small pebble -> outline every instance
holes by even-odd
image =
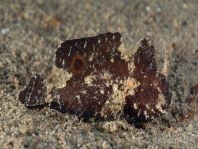
[[[11,30],[8,28],[2,28],[1,30],[1,34],[6,34]]]

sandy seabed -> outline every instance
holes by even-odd
[[[195,86],[198,82],[198,0],[192,0],[187,1],[181,0],[169,1],[123,0],[109,0],[108,2],[103,0],[96,1],[92,0],[55,1],[43,0],[34,1],[18,0],[14,1],[8,0],[1,0],[0,9],[0,118],[0,148],[4,149],[9,148],[27,148],[31,149],[40,148],[47,148],[51,149],[56,148],[133,148],[172,148],[176,149],[183,148],[198,148],[198,90]],[[28,109],[18,101],[18,92],[26,86],[32,74],[38,73],[46,79],[51,72],[55,51],[62,41],[69,39],[92,36],[110,31],[111,32],[119,32],[122,34],[125,47],[130,49],[139,42],[144,35],[143,30],[148,34],[154,35],[155,39],[156,54],[159,70],[163,67],[165,47],[168,52],[169,67],[168,72],[168,80],[173,94],[171,106],[165,115],[145,124],[140,129],[124,121],[102,122],[84,122],[80,120],[74,115],[62,114],[49,108],[37,109]]]

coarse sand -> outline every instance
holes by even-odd
[[[99,148],[103,149],[116,148],[128,149],[143,148],[177,149],[181,148],[198,149],[198,84],[198,52],[198,0],[181,0],[167,1],[153,0],[149,1],[145,0],[100,0],[96,1],[92,0],[58,0],[60,1],[46,0],[31,1],[23,0],[1,0],[0,5],[0,148],[5,149],[21,149],[25,148],[32,149],[47,148],[45,149],[64,148]],[[120,120],[109,122],[96,122],[92,121],[86,122],[74,115],[62,114],[47,107],[40,109],[28,109],[18,101],[18,92],[26,86],[32,74],[38,73],[45,78],[48,78],[54,62],[54,54],[56,50],[64,40],[92,36],[107,32],[119,32],[122,34],[124,43],[126,48],[131,49],[144,37],[144,32],[154,37],[156,55],[159,71],[163,68],[165,54],[168,58],[168,80],[173,95],[171,105],[166,114],[140,126],[129,124],[126,121]]]

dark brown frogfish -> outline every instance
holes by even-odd
[[[31,78],[29,83],[26,88],[19,93],[19,101],[29,107],[47,104],[52,109],[58,110],[63,113],[75,114],[87,118],[94,118],[97,120],[104,120],[125,119],[130,122],[145,122],[161,115],[165,113],[170,104],[172,96],[165,76],[159,73],[155,59],[155,51],[154,46],[148,37],[144,37],[136,48],[132,50],[125,49],[122,40],[121,33],[112,33],[108,32],[94,37],[67,40],[57,49],[55,57],[56,75],[52,75],[51,79],[47,81],[37,74]],[[66,76],[70,76],[65,79],[61,79]]]

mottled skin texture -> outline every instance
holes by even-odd
[[[55,64],[57,67],[66,71],[72,74],[71,78],[66,83],[65,87],[59,88],[53,87],[50,92],[52,100],[49,104],[50,108],[57,110],[63,113],[77,114],[87,118],[93,117],[98,120],[110,120],[120,118],[124,118],[130,122],[144,122],[164,114],[171,101],[171,95],[168,84],[165,77],[157,71],[157,66],[155,60],[155,52],[154,47],[147,37],[142,40],[135,54],[131,56],[129,60],[124,59],[121,55],[127,54],[122,52],[122,39],[120,33],[107,33],[92,37],[64,41],[56,51]],[[19,96],[19,100],[27,106],[35,106],[36,102],[40,106],[43,102],[45,92],[46,94],[44,80],[41,79],[40,83],[42,87],[36,86],[31,83],[28,85],[26,89],[20,92]],[[34,92],[39,90],[43,91],[43,95],[35,94],[36,98],[32,97],[28,98],[32,91],[28,88],[33,88]],[[39,84],[38,80],[33,78],[30,80]],[[36,99],[39,101],[30,101]],[[135,67],[132,70],[131,67]]]
[[[146,111],[148,115],[148,120],[152,118],[152,117],[156,117],[162,114],[156,106],[158,98],[158,96],[160,93],[164,96],[166,103],[162,106],[162,110],[166,110],[167,108],[170,104],[171,100],[171,96],[172,96],[169,90],[169,87],[164,76],[158,73],[157,72],[157,66],[155,60],[155,52],[153,44],[149,43],[149,41],[145,38],[141,41],[141,45],[138,49],[134,57],[135,70],[133,71],[133,75],[137,80],[141,82],[141,84],[138,88],[136,94],[133,96],[127,96],[126,99],[126,105],[124,109],[124,112],[127,117],[127,118],[130,122],[131,117],[135,117],[134,120],[137,121],[145,121],[147,120],[145,116],[144,111]],[[132,107],[135,103],[137,104],[138,108],[136,109]],[[145,106],[148,105],[147,107]]]
[[[20,92],[19,97],[18,99],[26,106],[37,106],[45,104],[46,93],[47,87],[45,86],[44,79],[40,76],[37,74],[31,78],[28,85],[25,89]]]
[[[64,88],[58,89],[52,88],[52,97],[53,101],[50,107],[64,113],[69,112],[69,113],[82,114],[88,116],[94,116],[101,119],[100,112],[105,102],[108,98],[109,94],[107,93],[112,91],[112,85],[108,87],[105,85],[106,81],[105,77],[100,79],[98,75],[102,75],[102,73],[107,71],[111,74],[113,74],[112,79],[119,76],[123,77],[128,75],[128,71],[127,64],[120,56],[120,52],[117,50],[121,43],[121,35],[118,33],[112,34],[113,33],[102,34],[95,37],[85,38],[65,41],[61,46],[56,52],[56,56],[55,65],[60,68],[62,68],[69,72],[73,73],[73,77],[65,83],[67,84]],[[72,69],[73,63],[72,58],[77,55],[83,56],[86,67],[80,71],[76,71]],[[95,76],[95,77],[90,84],[86,84],[84,78],[91,76]],[[60,103],[55,96],[56,94],[60,95]],[[104,88],[104,94],[100,93],[101,88]],[[110,62],[112,56],[114,58],[114,62]],[[86,93],[82,93],[82,91],[86,91]]]

